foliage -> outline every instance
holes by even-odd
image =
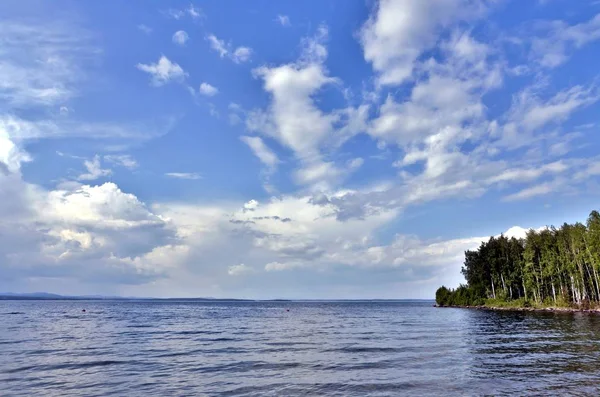
[[[455,289],[440,287],[436,293],[436,303],[441,306],[464,306],[485,305],[499,307],[518,305],[522,307],[528,306],[539,307],[546,306],[561,307],[572,306],[583,307],[600,305],[600,213],[592,210],[586,223],[564,224],[558,229],[554,227],[546,228],[540,231],[530,230],[524,239],[508,238],[504,236],[490,238],[487,242],[483,242],[477,250],[465,252],[465,260],[461,271],[468,283]]]

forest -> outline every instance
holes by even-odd
[[[507,306],[534,307],[572,307],[587,308],[600,306],[600,213],[592,210],[586,223],[564,224],[559,228],[549,227],[539,230],[529,230],[524,239],[508,238],[502,235],[494,237],[483,243],[475,250],[465,252],[464,264],[461,271],[467,283],[453,290],[443,286],[436,291],[436,301],[439,306],[476,306],[485,305],[494,307]]]

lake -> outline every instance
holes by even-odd
[[[580,313],[515,313],[432,307],[433,302],[251,302],[121,301],[0,301],[0,395],[5,396],[263,396],[331,396],[450,395],[556,394],[600,395],[600,316]]]

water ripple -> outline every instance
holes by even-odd
[[[434,309],[429,302],[222,302],[109,301],[85,302],[86,313],[81,313],[81,302],[57,301],[0,301],[0,315],[7,319],[0,323],[0,395],[21,396],[39,395],[48,396],[126,395],[143,397],[173,395],[238,396],[326,396],[467,395],[599,395],[600,316],[575,314],[486,312],[455,309]]]

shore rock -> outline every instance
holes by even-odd
[[[573,308],[555,307],[557,308],[549,307],[545,308],[523,307],[503,307],[481,306],[441,306],[436,304],[435,307],[442,307],[470,309],[482,310],[497,311],[506,311],[529,312],[539,312],[562,313],[583,313],[600,314],[600,309],[587,309]]]

